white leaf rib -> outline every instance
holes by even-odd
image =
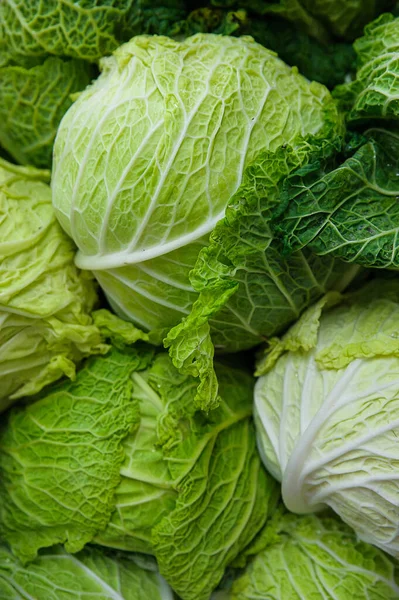
[[[130,289],[136,293],[155,303],[177,311],[186,315],[189,315],[189,310],[179,306],[167,301],[160,297],[154,295],[136,286],[133,281],[126,278],[120,274],[113,271],[112,274],[113,277],[125,285]]]
[[[97,271],[117,268],[143,262],[162,256],[196,241],[211,232],[214,228],[217,222],[224,216],[225,210],[223,209],[216,217],[204,223],[194,231],[179,237],[167,243],[130,252],[129,249],[119,252],[106,254],[85,255],[79,250],[76,255],[75,262],[78,268],[86,270]]]
[[[304,473],[307,458],[311,451],[312,446],[321,428],[330,414],[335,411],[337,404],[340,404],[340,398],[350,381],[355,375],[359,369],[363,361],[360,359],[355,359],[347,368],[345,373],[342,377],[333,387],[325,401],[315,415],[304,433],[298,440],[292,451],[285,469],[282,484],[282,495],[287,508],[293,512],[306,513],[310,510],[309,505],[303,495]]]

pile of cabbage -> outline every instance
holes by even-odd
[[[0,3],[0,598],[51,600],[200,600],[399,599],[399,148],[399,9],[393,1],[212,1],[207,6],[176,0],[80,1],[70,4],[55,0]]]

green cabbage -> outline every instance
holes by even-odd
[[[113,600],[173,600],[173,593],[165,581],[157,572],[155,566],[133,555],[120,556],[102,552],[94,548],[88,548],[72,557],[59,547],[44,552],[32,563],[24,567],[3,544],[0,548],[0,598],[7,600],[19,600],[30,598],[37,600]]]
[[[399,19],[390,14],[384,14],[365,28],[365,35],[355,42],[354,47],[357,54],[358,69],[355,80],[349,83],[338,86],[335,90],[334,94],[340,102],[341,108],[347,113],[346,118],[349,124],[360,124],[368,119],[381,119],[386,120],[399,118],[399,66],[398,61],[399,39]]]
[[[14,399],[40,391],[43,386],[65,375],[74,377],[76,363],[86,356],[106,350],[98,328],[94,324],[90,314],[97,300],[94,284],[88,274],[80,274],[73,264],[75,249],[68,237],[64,234],[55,218],[51,202],[51,192],[47,183],[50,173],[29,168],[18,167],[0,159],[0,400],[0,411],[4,410]]]
[[[12,64],[31,66],[49,55],[68,56],[93,62],[110,53],[122,42],[139,33],[167,33],[183,15],[181,0],[81,0],[74,2],[63,2],[58,0],[3,0],[0,4],[0,66]]]
[[[398,279],[377,279],[351,295],[342,297],[333,291],[306,312],[281,340],[273,340],[267,353],[258,366],[259,378],[255,387],[255,414],[259,449],[265,466],[282,484],[283,499],[288,509],[297,513],[309,513],[330,506],[355,530],[360,539],[378,546],[395,557],[399,557],[399,507],[398,503],[399,485],[397,474],[399,459],[397,439],[399,430],[399,285]]]
[[[201,250],[242,182],[246,167],[250,168],[254,185],[261,184],[266,174],[263,153],[267,153],[273,181],[287,172],[279,154],[273,164],[273,153],[285,145],[296,147],[303,135],[314,133],[334,145],[342,131],[340,118],[327,88],[307,81],[273,54],[249,38],[236,38],[199,34],[179,43],[163,37],[138,37],[118,49],[111,58],[102,61],[103,72],[96,82],[82,93],[63,118],[56,139],[52,182],[54,207],[61,224],[79,247],[76,261],[79,267],[93,270],[116,313],[147,330],[168,329],[188,314],[196,295],[188,276]],[[217,346],[230,350],[253,346],[263,334],[247,323],[248,302],[238,301],[216,327],[222,329]],[[314,288],[308,295],[319,295],[343,273],[332,261],[304,283],[304,288]],[[249,284],[244,294],[253,295],[249,312],[259,310],[257,320],[261,321],[267,309],[260,302],[258,289]],[[300,164],[314,148],[310,143],[301,146],[296,164]],[[299,314],[303,306],[301,299],[298,308],[294,304],[292,313]],[[232,334],[223,332],[225,327],[232,329]]]
[[[197,381],[176,371],[166,353],[155,355],[150,347],[139,345],[131,349],[113,349],[106,357],[91,357],[77,375],[76,381],[59,383],[27,407],[13,409],[0,429],[0,534],[23,561],[34,559],[40,548],[63,542],[68,551],[77,552],[89,541],[123,550],[155,554],[161,573],[183,600],[206,600],[222,578],[224,570],[256,536],[275,506],[278,494],[277,485],[263,470],[255,445],[255,434],[251,418],[253,379],[244,371],[221,365],[216,367],[220,382],[221,402],[219,408],[208,415],[197,411],[193,402]]]

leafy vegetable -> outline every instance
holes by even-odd
[[[39,549],[61,542],[72,552],[78,551],[89,541],[125,550],[155,554],[161,572],[183,600],[206,599],[222,577],[225,568],[251,541],[262,527],[276,503],[278,493],[275,484],[263,471],[256,448],[252,421],[252,378],[244,372],[224,366],[217,367],[221,397],[220,407],[208,416],[196,411],[193,400],[196,390],[196,379],[179,374],[165,353],[152,358],[152,351],[142,345],[133,350],[114,350],[105,357],[92,357],[78,374],[75,382],[59,384],[28,407],[13,410],[0,430],[0,533],[22,560],[32,560]]]
[[[64,60],[53,57],[46,59],[43,63],[28,69],[18,66],[9,66],[0,68],[0,144],[21,164],[29,164],[39,167],[47,168],[51,166],[53,143],[59,123],[64,114],[72,103],[70,94],[84,89],[89,83],[93,72],[90,66],[79,60]]]
[[[336,293],[331,293],[309,310],[281,339],[272,342],[268,353],[258,366],[259,379],[255,389],[255,414],[260,452],[266,467],[282,484],[283,499],[289,510],[299,513],[313,512],[329,505],[355,530],[359,538],[378,546],[394,556],[399,557],[398,514],[397,443],[399,400],[398,391],[399,347],[398,340],[399,284],[397,279],[387,280],[376,280],[341,300]]]
[[[130,376],[133,370],[148,362],[150,355],[140,357],[131,352],[124,354],[115,350],[105,358],[91,359],[79,373],[75,382],[61,383],[28,407],[13,412],[9,426],[4,426],[0,434],[1,504],[0,513],[2,537],[11,544],[15,553],[24,561],[32,560],[40,548],[63,542],[68,551],[77,552],[92,539],[96,532],[106,527],[114,506],[114,493],[119,481],[119,471],[124,458],[121,442],[138,419],[137,411],[132,400],[132,383]]]
[[[397,198],[399,194],[399,184],[398,173],[399,135],[380,129],[374,129],[367,132],[368,138],[355,154],[333,170],[323,169],[318,162],[296,173],[286,181],[282,204],[286,204],[286,210],[277,219],[277,231],[283,234],[287,253],[307,248],[319,256],[332,256],[369,267],[388,268],[399,268],[398,244],[399,218]]]
[[[365,119],[399,119],[399,102],[398,98],[399,84],[399,69],[398,60],[399,38],[399,19],[389,14],[385,14],[366,27],[364,37],[356,40],[354,47],[357,54],[358,68],[355,81],[337,87],[334,94],[340,101],[343,110],[347,111],[347,119],[349,123],[356,123]]]
[[[115,312],[147,330],[168,329],[188,313],[196,296],[188,276],[211,231],[223,216],[227,205],[241,183],[245,168],[250,164],[256,184],[256,170],[263,176],[263,153],[273,154],[282,144],[295,144],[298,137],[306,133],[319,134],[327,123],[331,143],[341,131],[341,122],[331,97],[325,87],[307,81],[265,49],[248,38],[237,39],[210,35],[197,35],[180,43],[165,38],[138,37],[117,50],[113,57],[102,62],[103,74],[76,101],[61,122],[55,145],[55,161],[52,181],[54,206],[61,224],[79,247],[76,263],[82,268],[93,270]],[[230,350],[250,346],[247,334],[241,335],[242,319],[239,309],[237,336],[245,337],[245,345],[227,335],[223,347]],[[329,274],[334,269],[327,264],[325,272]]]
[[[399,597],[399,577],[397,565],[376,548],[358,541],[353,531],[341,522],[329,516],[298,516],[285,514],[276,516],[265,532],[264,541],[264,548],[249,565],[244,574],[234,582],[231,593],[227,597],[233,600],[244,600],[256,598],[267,598],[271,600],[306,598],[319,598],[339,600],[345,600],[349,598],[366,599],[394,599]]]
[[[172,592],[167,584],[155,569],[143,568],[143,561],[139,561],[132,555],[122,556],[103,553],[96,549],[88,548],[72,557],[59,547],[42,553],[33,563],[23,567],[5,546],[0,546],[0,597],[9,600],[20,600],[24,598],[34,598],[38,600],[69,600],[73,598],[80,600],[88,600],[94,597],[98,600],[138,600],[142,599],[161,600],[173,600]]]
[[[75,373],[75,363],[93,353],[104,352],[107,347],[103,344],[98,328],[94,325],[90,314],[96,301],[95,287],[87,274],[80,274],[73,263],[75,248],[62,231],[53,213],[50,189],[47,184],[50,173],[29,168],[18,167],[0,159],[0,407],[1,412],[15,399],[38,392],[47,384],[59,379],[64,374],[72,378]]]
[[[177,367],[198,377],[201,381],[196,399],[197,404],[205,410],[217,404],[217,385],[213,371],[213,342],[218,350],[250,347],[282,331],[301,314],[305,308],[329,289],[344,289],[358,272],[358,266],[349,269],[342,263],[329,257],[321,259],[307,250],[297,252],[287,257],[283,255],[280,239],[274,236],[271,220],[280,201],[280,190],[287,176],[309,160],[331,155],[335,147],[328,135],[299,141],[294,145],[285,144],[275,151],[263,153],[256,164],[248,168],[244,175],[243,182],[228,207],[225,218],[218,223],[210,237],[210,244],[200,254],[190,277],[194,287],[200,294],[189,316],[169,332],[165,342]],[[212,326],[212,342],[210,336],[210,322]]]
[[[23,0],[3,0],[0,5],[0,65],[17,64],[36,64],[37,60],[48,55],[67,56],[87,60],[92,62],[112,52],[122,42],[139,33],[166,33],[168,28],[182,16],[180,0],[159,0],[151,3],[146,0],[79,0],[79,2],[61,2],[57,0],[31,0],[27,3]]]

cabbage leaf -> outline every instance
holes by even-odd
[[[133,349],[113,349],[106,357],[90,357],[74,381],[57,384],[27,407],[12,410],[0,427],[0,535],[11,545],[14,552],[25,561],[34,559],[39,549],[63,542],[68,551],[76,552],[89,542],[127,551],[144,552],[155,556],[161,573],[183,600],[205,600],[220,581],[225,569],[261,530],[278,499],[277,485],[264,471],[256,448],[252,414],[253,378],[243,370],[216,365],[221,398],[219,407],[207,415],[198,411],[193,401],[197,385],[196,379],[177,372],[166,352],[153,357],[153,350],[141,343]]]
[[[286,254],[306,248],[321,257],[332,256],[350,262],[369,267],[399,269],[398,235],[399,231],[399,208],[397,200],[399,193],[398,173],[399,169],[399,135],[382,129],[370,129],[364,143],[354,155],[335,168],[331,168],[329,164],[315,163],[287,178],[281,202],[281,214],[276,219],[276,231],[284,240],[284,250]]]
[[[4,410],[14,399],[37,393],[47,384],[59,379],[64,374],[72,378],[75,374],[75,364],[90,354],[105,352],[108,348],[104,344],[99,330],[94,324],[90,314],[97,300],[95,288],[91,277],[78,271],[74,264],[75,249],[73,243],[62,231],[55,217],[51,202],[51,192],[48,185],[49,173],[31,168],[18,167],[0,159],[0,201],[2,217],[0,221],[0,411]]]
[[[339,600],[354,598],[359,600],[380,599],[393,600],[399,596],[399,575],[397,565],[380,551],[372,546],[358,541],[353,531],[337,519],[329,515],[317,516],[312,515],[299,517],[294,514],[277,514],[266,528],[263,537],[263,548],[250,563],[245,572],[234,581],[231,592],[226,595],[226,600],[251,600],[255,598],[268,598],[268,600],[296,600],[300,598],[321,598]]]
[[[333,93],[339,101],[342,109],[347,112],[346,117],[349,124],[362,124],[364,120],[377,119],[387,120],[392,119],[397,120],[399,116],[399,66],[398,61],[399,39],[399,18],[394,18],[393,14],[384,14],[366,27],[364,36],[355,41],[354,46],[357,56],[358,69],[354,81],[338,86]]]
[[[78,2],[61,2],[57,0],[15,0],[3,0],[0,4],[0,66],[12,64],[30,66],[47,55],[67,56],[93,62],[115,50],[120,43],[139,33],[165,33],[183,16],[181,0],[161,0],[157,1],[139,0],[109,0],[102,2],[95,0],[82,0]]]
[[[7,66],[0,68],[0,143],[19,164],[30,165],[41,168],[50,168],[52,160],[53,143],[59,123],[72,102],[70,95],[83,89],[90,83],[94,71],[86,62],[75,60],[64,60],[54,57],[45,59],[43,63],[30,68],[19,66]]]
[[[329,506],[348,524],[353,528],[360,539],[378,546],[395,557],[399,556],[398,457],[399,401],[398,392],[399,370],[399,282],[395,279],[377,279],[343,298],[331,293],[309,310],[280,340],[274,339],[258,366],[259,378],[255,387],[255,415],[259,449],[265,466],[282,484],[283,499],[288,509],[297,513],[310,513]]]
[[[27,408],[16,409],[11,413],[9,426],[3,424],[0,431],[0,468],[1,472],[0,495],[0,529],[2,538],[9,542],[16,554],[24,561],[33,560],[39,549],[61,543],[71,552],[79,551],[91,540],[97,531],[106,527],[114,506],[114,493],[120,479],[119,470],[124,458],[121,442],[138,420],[137,406],[132,401],[132,388],[131,373],[147,363],[152,353],[137,355],[134,351],[122,353],[114,349],[107,357],[89,359],[74,382],[63,382],[42,395]]]
[[[173,593],[163,578],[156,571],[156,566],[147,565],[133,555],[120,556],[102,552],[94,548],[88,548],[72,556],[59,547],[41,553],[38,558],[27,566],[22,566],[5,545],[0,547],[0,597],[9,600],[20,600],[24,598],[34,598],[38,600],[90,600],[94,598],[98,600],[173,600]]]

